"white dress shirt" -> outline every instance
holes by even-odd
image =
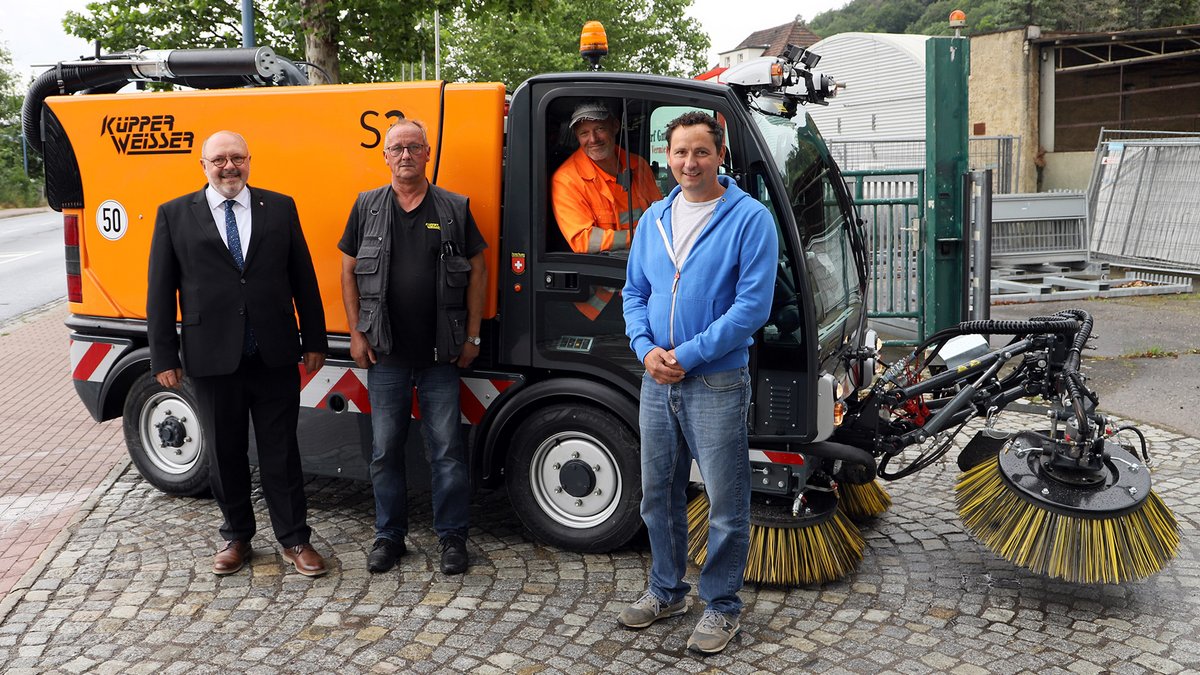
[[[234,198],[233,212],[236,220],[243,261],[246,257],[251,235],[251,222],[250,195],[248,187],[244,187]],[[228,199],[208,185],[205,190],[205,195],[216,226],[221,239],[228,249],[228,243],[225,220],[225,209],[224,202]]]

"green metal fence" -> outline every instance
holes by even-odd
[[[868,316],[884,335],[892,336],[884,342],[890,345],[913,345],[924,339],[926,332],[923,319],[921,282],[924,272],[921,251],[923,214],[921,200],[924,190],[925,168],[870,169],[842,171],[864,225],[869,257],[869,281],[866,300]]]

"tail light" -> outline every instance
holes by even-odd
[[[78,216],[74,214],[63,214],[67,287],[67,294],[69,302],[79,303],[83,301],[82,294],[80,244],[79,221]]]

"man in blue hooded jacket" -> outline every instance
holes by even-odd
[[[686,493],[692,457],[697,461],[710,502],[708,549],[699,584],[699,595],[707,607],[688,641],[688,649],[705,653],[721,652],[739,629],[740,597],[749,544],[750,475],[747,441],[747,417],[750,400],[748,353],[754,335],[769,317],[775,280],[778,247],[774,221],[765,207],[740,189],[730,177],[717,175],[724,158],[724,129],[710,114],[689,111],[667,125],[668,163],[679,186],[645,212],[631,248],[624,291],[624,313],[631,347],[645,366],[640,399],[641,462],[643,493],[641,509],[653,551],[648,590],[617,619],[627,628],[643,628],[662,618],[686,613],[689,585],[683,581],[687,563]]]

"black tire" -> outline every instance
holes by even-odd
[[[640,514],[641,488],[639,446],[635,435],[621,420],[609,412],[586,406],[555,405],[536,411],[520,425],[515,434],[506,459],[506,483],[510,501],[523,524],[541,541],[563,549],[580,552],[606,552],[624,545],[642,529]]]
[[[151,484],[166,494],[181,496],[199,496],[207,494],[209,489],[209,461],[204,449],[205,441],[197,412],[196,399],[190,382],[186,380],[176,389],[163,388],[149,372],[141,374],[131,387],[125,401],[123,412],[123,426],[128,452],[139,473]],[[175,436],[164,443],[161,433],[163,423],[167,425],[168,436]]]

